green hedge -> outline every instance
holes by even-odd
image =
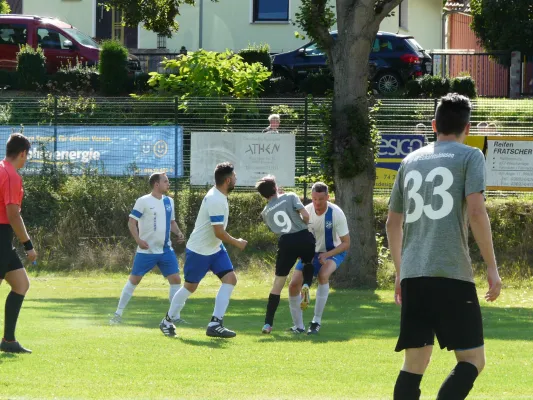
[[[59,174],[49,167],[41,176],[25,176],[25,198],[23,208],[23,216],[41,256],[40,267],[63,270],[96,269],[127,272],[130,267],[135,248],[127,227],[128,215],[136,199],[150,191],[146,177],[109,178],[91,174],[79,177],[69,177]],[[495,249],[503,277],[531,277],[533,261],[533,199],[489,199],[487,205],[492,224]],[[229,197],[230,213],[228,230],[233,236],[244,238],[250,242],[244,253],[227,246],[237,268],[245,269],[252,264],[271,271],[274,263],[277,239],[262,222],[260,214],[265,202],[258,194],[233,192]],[[199,207],[208,187],[200,189],[180,189],[176,204],[178,224],[188,236],[192,232]],[[379,196],[375,202],[376,229],[386,247],[385,223],[387,212],[387,199]],[[483,263],[478,248],[470,236],[472,260],[477,264]],[[183,254],[185,245],[174,245],[178,254]]]
[[[114,96],[122,94],[126,92],[128,75],[127,67],[128,51],[123,45],[116,41],[110,40],[103,42],[100,54],[99,70],[101,87],[103,94],[110,96]]]
[[[455,92],[473,98],[477,97],[475,82],[470,76],[459,77],[451,79],[447,77],[427,75],[424,76],[415,80],[408,81],[404,90],[404,96],[408,98],[439,98],[451,92]]]
[[[246,63],[251,64],[258,62],[262,64],[270,71],[272,68],[272,61],[270,53],[270,46],[266,45],[252,45],[247,48],[240,50],[238,53],[243,59]]]
[[[35,49],[28,45],[22,45],[17,55],[17,73],[19,84],[21,89],[30,90],[40,89],[45,82],[46,78],[46,58],[42,49],[39,47]]]
[[[15,90],[19,88],[18,75],[16,71],[14,71],[0,70],[0,89],[10,89]]]
[[[93,66],[87,66],[80,64],[64,66],[58,71],[48,77],[48,82],[47,86],[49,91],[65,93],[72,92],[95,93],[99,91],[100,81],[100,76],[97,68]]]

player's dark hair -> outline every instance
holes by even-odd
[[[470,120],[472,106],[468,97],[454,93],[450,93],[441,98],[437,106],[435,114],[436,126],[438,134],[460,136],[464,131]]]
[[[7,141],[6,148],[6,157],[17,157],[21,152],[26,151],[30,151],[31,145],[29,141],[23,134],[19,133],[14,133],[10,135]]]
[[[214,172],[215,180],[216,185],[219,186],[224,184],[225,180],[231,177],[233,173],[234,169],[234,165],[228,162],[224,162],[217,165]]]
[[[160,182],[161,177],[165,175],[165,173],[154,173],[150,176],[149,181],[150,186],[152,189],[155,185],[155,184]]]
[[[316,182],[312,187],[312,192],[320,193],[324,193],[328,194],[328,187],[325,183],[321,182]]]
[[[257,182],[255,186],[256,189],[261,195],[262,196],[267,199],[273,196],[276,192],[276,184],[275,177],[271,175],[267,175]]]

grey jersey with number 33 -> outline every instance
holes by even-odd
[[[303,230],[307,230],[307,226],[300,216],[299,210],[304,208],[304,207],[297,195],[293,193],[285,193],[269,201],[261,213],[263,219],[267,225],[275,234],[280,236],[285,234],[298,232]]]
[[[400,275],[401,279],[420,277],[441,277],[473,282],[473,275],[468,245],[468,220],[466,212],[466,196],[485,191],[485,160],[481,150],[455,142],[438,141],[413,152],[404,159],[400,167],[391,195],[389,207],[392,211],[404,214],[404,231]]]

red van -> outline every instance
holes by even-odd
[[[100,46],[89,36],[69,24],[56,19],[36,16],[4,14],[0,16],[0,69],[9,70],[15,70],[17,66],[16,55],[19,51],[20,46],[26,44],[30,45],[34,48],[41,47],[46,57],[47,73],[54,73],[63,65],[75,65],[77,61],[89,65],[95,65],[99,60]],[[142,72],[139,60],[135,56],[129,55],[128,60],[128,68],[130,73]]]

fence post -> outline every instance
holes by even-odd
[[[54,145],[53,143],[54,151],[54,158],[55,160],[55,155],[57,151],[57,147],[58,135],[57,129],[58,109],[58,100],[57,96],[54,96],[54,115],[53,119],[54,133]]]
[[[308,167],[307,163],[308,147],[308,116],[309,118],[308,110],[308,98],[306,95],[305,99],[304,110],[304,176],[305,176],[303,184],[304,195],[303,196],[305,202],[307,199],[307,183]]]
[[[177,205],[177,200],[179,188],[178,167],[178,110],[178,97],[175,97],[173,102],[174,106],[174,118],[175,144],[174,142],[175,148],[175,160],[174,164],[175,182],[175,189],[174,200]],[[178,214],[178,209],[175,205],[175,210],[176,214]]]
[[[434,106],[433,115],[435,115],[437,108],[438,104],[438,100],[436,97],[434,100]],[[433,132],[433,141],[436,141],[437,139],[437,133],[435,132]]]

